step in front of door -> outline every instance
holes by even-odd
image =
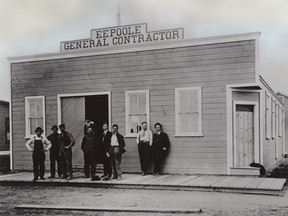
[[[260,168],[256,167],[252,167],[246,166],[248,167],[231,167],[230,170],[230,174],[233,175],[255,176],[260,176]]]

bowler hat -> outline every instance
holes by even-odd
[[[65,124],[61,124],[60,123],[59,128],[65,128]]]
[[[41,127],[37,127],[35,130],[35,132],[40,131],[41,131],[42,134],[43,130]]]
[[[58,129],[57,125],[53,125],[51,128],[51,130],[56,129]]]

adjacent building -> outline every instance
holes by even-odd
[[[6,171],[10,169],[10,132],[9,121],[10,123],[9,116],[9,102],[0,100],[0,171]]]

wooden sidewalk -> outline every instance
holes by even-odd
[[[84,178],[83,173],[75,173],[72,180],[52,179],[39,180],[36,182],[32,182],[33,177],[33,173],[27,172],[19,172],[19,173],[4,175],[0,176],[0,185],[28,185],[75,186],[115,188],[132,189],[174,190],[197,191],[211,191],[220,192],[243,193],[253,194],[272,195],[283,195],[284,192],[286,179],[274,178],[268,178],[233,176],[223,176],[201,175],[162,175],[156,176],[150,175],[142,176],[138,174],[124,174],[122,180],[94,181],[90,181],[90,178]]]

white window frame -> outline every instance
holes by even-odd
[[[35,135],[34,130],[33,132],[31,131],[30,133],[29,116],[29,105],[28,101],[32,99],[41,99],[42,101],[42,107],[43,119],[43,123],[42,128],[44,132],[43,133],[45,136],[45,127],[46,123],[45,118],[46,115],[45,110],[45,96],[32,96],[28,97],[25,97],[25,119],[26,133],[26,137],[24,138],[29,138],[34,135]]]
[[[147,123],[147,127],[149,130],[150,126],[150,107],[149,94],[149,90],[134,90],[132,91],[125,91],[125,114],[126,128],[126,132],[125,137],[137,137],[137,133],[131,133],[130,130],[129,116],[130,114],[130,97],[128,97],[132,94],[145,94],[146,96],[146,107]]]
[[[271,111],[271,97],[266,91],[265,100],[265,105],[266,103],[265,111],[265,115],[266,119],[265,124],[266,128],[265,126],[266,132],[266,139],[270,139],[271,137],[271,119],[272,121],[271,116],[272,112]]]
[[[280,136],[283,137],[284,137],[285,131],[285,110],[282,106],[281,111],[281,132]],[[285,143],[283,139],[283,145]]]
[[[187,87],[185,88],[175,88],[175,137],[180,136],[203,136],[202,130],[202,87]],[[179,93],[185,91],[193,91],[197,92],[198,98],[198,114],[199,112],[198,119],[198,132],[181,132],[180,129],[180,122],[178,114],[180,110],[180,95]]]
[[[275,110],[275,138],[278,137],[279,133],[279,105],[276,101]]]
[[[278,109],[279,109],[278,114],[279,112],[278,117],[278,126],[279,130],[278,131],[278,136],[281,137],[282,137],[283,130],[282,125],[283,125],[282,120],[282,115],[283,115],[282,111],[283,109],[280,105],[280,103]]]

